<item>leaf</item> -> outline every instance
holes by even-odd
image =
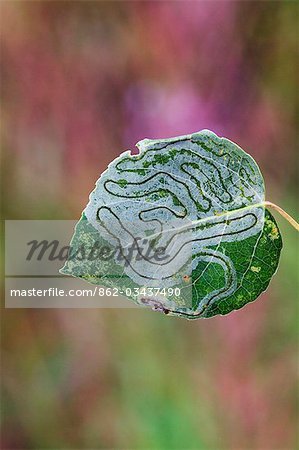
[[[229,313],[256,299],[267,287],[278,265],[282,242],[276,222],[265,206],[263,178],[255,161],[234,143],[207,130],[193,134],[169,139],[152,140],[146,139],[138,143],[139,155],[131,155],[130,151],[125,152],[113,161],[99,179],[75,231],[71,244],[72,252],[61,272],[84,279],[94,284],[115,288],[138,304],[166,313],[192,319]]]

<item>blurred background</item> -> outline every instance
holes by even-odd
[[[295,114],[298,109],[296,53],[298,49],[298,2],[210,1],[205,2],[97,1],[1,1],[2,121],[2,178],[6,195],[2,203],[5,219],[78,219],[96,180],[111,160],[143,138],[169,137],[208,128],[236,142],[255,158],[264,174],[268,198],[296,217],[296,133]],[[2,310],[2,449],[15,449],[88,450],[117,448],[122,449],[292,449],[296,447],[298,348],[298,243],[295,230],[278,218],[284,242],[279,270],[270,287],[257,301],[228,316],[190,322],[140,309],[106,310]]]

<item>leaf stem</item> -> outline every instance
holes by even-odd
[[[272,202],[266,201],[265,200],[264,205],[270,207],[274,209],[283,217],[298,231],[299,231],[299,223],[296,222],[294,218],[293,218],[280,207]]]

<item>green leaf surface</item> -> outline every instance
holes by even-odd
[[[139,155],[132,155],[128,150],[113,161],[99,179],[74,233],[69,259],[60,272],[84,279],[91,283],[112,288],[132,299],[135,303],[172,315],[193,319],[229,313],[256,299],[267,287],[278,265],[282,242],[276,222],[264,204],[264,182],[258,166],[253,159],[234,143],[207,130],[171,139],[150,140],[146,139],[138,143]]]

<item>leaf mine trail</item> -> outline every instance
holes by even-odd
[[[139,155],[132,155],[128,150],[110,163],[108,168],[100,177],[76,228],[72,243],[79,246],[83,242],[101,241],[112,248],[120,251],[121,259],[113,258],[108,261],[82,262],[68,260],[61,272],[85,279],[90,282],[121,289],[136,303],[165,313],[193,319],[227,313],[252,301],[265,290],[277,268],[282,244],[281,238],[276,222],[266,207],[274,208],[298,230],[299,226],[295,220],[279,207],[264,199],[264,181],[256,162],[236,144],[207,130],[203,130],[193,134],[174,138],[154,140],[145,139],[137,144]],[[166,288],[167,294],[154,296],[141,293],[142,289]],[[149,250],[163,249],[163,258],[149,257]],[[176,295],[170,295],[175,289]],[[133,258],[132,247],[135,253]]]

